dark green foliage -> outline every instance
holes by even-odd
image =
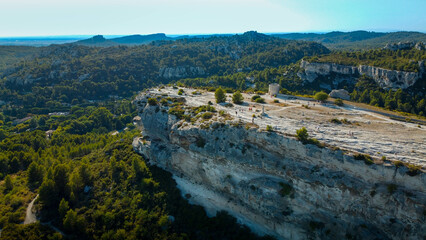
[[[306,128],[304,127],[300,128],[302,129],[296,130],[296,138],[303,143],[307,143],[308,139],[309,139],[309,135]]]
[[[29,166],[27,172],[27,176],[28,186],[33,187],[39,187],[43,179],[44,173],[43,175],[43,170],[42,166],[39,166],[36,162],[32,162]]]
[[[238,91],[234,93],[232,97],[232,99],[233,103],[238,104],[242,104],[244,100],[244,98],[241,93],[242,92]]]
[[[255,99],[261,98],[259,95],[255,95],[250,99],[254,102],[257,100]]]
[[[418,50],[413,48],[409,50],[399,50],[395,51],[391,50],[384,50],[380,49],[365,51],[359,51],[353,52],[347,51],[337,52],[333,52],[329,54],[318,57],[307,57],[306,60],[316,62],[332,62],[345,65],[353,65],[351,66],[365,65],[374,66],[392,70],[404,71],[413,72],[419,72],[420,68],[418,62],[422,60],[426,59],[426,50]]]
[[[355,154],[354,157],[355,160],[360,160],[364,161],[365,164],[370,165],[374,163],[374,162],[371,157],[372,156],[370,156],[366,154],[362,154],[358,153],[359,154]]]
[[[184,93],[183,89],[179,89],[178,91],[178,95],[182,95]]]
[[[168,112],[169,114],[174,115],[179,119],[183,119],[185,111],[186,110],[184,110],[180,107],[172,107],[174,108],[170,108]]]
[[[13,183],[11,178],[10,175],[7,175],[5,178],[5,190],[7,191],[11,191],[13,188]]]
[[[342,99],[335,99],[334,104],[335,102],[335,105],[339,106],[343,106],[344,104]]]
[[[215,93],[216,103],[221,103],[226,101],[226,96],[222,88],[220,88],[220,87],[216,89]]]
[[[258,98],[256,98],[255,102],[258,103],[265,103],[265,99],[260,97]]]
[[[395,110],[405,112],[426,116],[426,96],[416,93],[420,90],[424,88],[425,81],[421,79],[418,82],[418,83],[407,91],[403,91],[402,89],[395,90],[390,90],[386,91],[380,88],[374,80],[366,76],[361,76],[355,86],[355,90],[351,94],[351,99],[355,101],[369,104],[374,106],[381,107],[391,110]]]
[[[273,130],[272,126],[268,125],[266,127],[266,131],[270,132],[274,131]]]
[[[156,106],[158,103],[157,99],[153,98],[148,98],[148,104],[152,106]]]
[[[319,100],[317,101],[325,102],[328,98],[328,94],[324,92],[320,91],[322,92],[319,92],[314,95],[314,99]]]
[[[42,225],[42,224],[38,222],[36,223],[27,225],[17,224],[8,224],[2,229],[1,238],[10,240],[15,239],[28,239],[39,240],[45,239],[60,240],[64,238],[60,233],[56,232],[47,226]]]
[[[281,182],[279,183],[281,187],[281,188],[279,192],[279,194],[283,197],[284,197],[288,196],[293,197],[294,193],[294,191],[293,187],[289,184]]]
[[[206,112],[202,114],[201,117],[201,118],[206,120],[207,119],[211,119],[213,117],[213,113],[209,112]]]
[[[301,127],[303,128],[296,130],[296,138],[304,144],[310,144],[315,145],[321,148],[325,146],[324,145],[320,143],[317,139],[313,138],[309,138],[309,135],[306,128],[305,127]]]
[[[197,146],[197,147],[201,148],[205,148],[204,147],[206,143],[205,139],[201,137],[197,138],[196,142],[195,142]]]

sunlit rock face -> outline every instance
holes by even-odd
[[[425,174],[409,176],[405,167],[377,165],[367,165],[362,161],[354,160],[353,156],[341,151],[309,145],[304,145],[293,137],[277,133],[239,127],[233,122],[212,122],[208,127],[197,124],[187,124],[167,112],[168,108],[159,104],[155,106],[147,104],[147,96],[137,97],[134,103],[138,105],[143,137],[134,139],[133,146],[135,150],[154,164],[172,173],[183,195],[189,198],[190,202],[202,205],[211,216],[220,210],[225,210],[259,234],[269,234],[281,239],[345,239],[351,237],[355,239],[421,239],[425,237],[426,230],[425,219],[426,179]]]
[[[373,78],[378,84],[380,86],[385,89],[394,89],[398,88],[405,89],[414,85],[422,76],[422,72],[408,72],[392,70],[389,70],[372,66],[360,65],[356,67],[354,66],[349,66],[332,63],[320,63],[310,62],[302,60],[301,67],[304,71],[304,72],[297,74],[302,80],[310,83],[316,80],[320,76],[327,76],[332,74],[336,74],[345,75],[349,77],[355,77],[363,75],[366,75]],[[424,63],[420,61],[421,70]]]

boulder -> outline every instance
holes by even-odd
[[[336,90],[336,89],[330,92],[329,96],[333,98],[339,98],[345,100],[350,100],[350,97],[349,92],[343,89]]]

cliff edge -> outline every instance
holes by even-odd
[[[351,153],[340,150],[308,144],[304,145],[293,136],[275,131],[269,132],[263,130],[256,124],[233,117],[229,112],[208,107],[191,105],[195,96],[187,97],[173,96],[169,93],[145,93],[137,97],[134,102],[138,107],[143,137],[134,139],[133,146],[136,151],[146,157],[152,163],[172,173],[182,193],[190,202],[204,206],[210,215],[214,215],[216,211],[225,210],[259,234],[269,234],[281,239],[341,239],[345,238],[366,239],[421,239],[425,237],[426,229],[425,221],[426,207],[426,174],[420,173],[412,176],[407,174],[409,170],[401,165],[367,164],[363,161],[355,160]]]

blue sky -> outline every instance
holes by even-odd
[[[169,34],[235,33],[239,33],[251,30],[268,33],[275,32],[323,32],[336,30],[343,31],[361,30],[388,31],[394,31],[398,30],[426,32],[426,0],[310,0],[71,0],[0,0],[0,36],[36,36],[59,35],[92,35],[96,34],[113,35],[146,34],[162,32]]]

